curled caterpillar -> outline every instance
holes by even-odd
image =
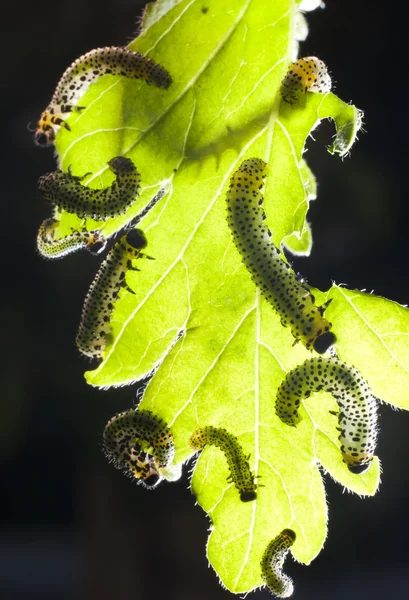
[[[49,259],[58,259],[84,248],[86,248],[95,254],[99,253],[105,248],[106,240],[98,230],[89,231],[84,228],[80,231],[74,230],[71,234],[59,239],[55,239],[55,231],[60,222],[52,218],[44,220],[39,229],[37,237],[37,249],[42,256]]]
[[[308,92],[313,92],[323,94],[331,91],[332,83],[327,67],[323,61],[313,56],[298,59],[298,60],[290,65],[286,75],[282,82],[281,91],[282,97],[284,101],[290,104],[298,102],[302,95]]]
[[[241,501],[246,502],[251,501],[256,499],[256,485],[254,481],[254,477],[250,469],[248,459],[245,455],[241,446],[235,436],[224,429],[211,426],[208,426],[198,429],[192,433],[189,440],[189,444],[191,448],[197,451],[202,449],[207,445],[213,445],[221,449],[225,454],[230,471],[230,477],[239,492]]]
[[[284,561],[289,550],[296,538],[295,532],[290,529],[284,529],[281,533],[268,544],[262,556],[261,563],[261,574],[264,581],[274,595],[280,598],[289,598],[293,593],[294,587],[292,579],[283,573],[282,569]]]
[[[102,189],[92,189],[80,183],[88,174],[81,177],[72,175],[70,171],[64,172],[57,170],[41,176],[38,182],[38,188],[45,201],[53,204],[60,210],[64,210],[83,219],[90,218],[98,220],[104,220],[124,213],[139,195],[141,178],[132,160],[125,157],[119,156],[111,159],[108,163],[108,167],[114,174],[116,178],[110,186]]]
[[[332,324],[324,318],[323,314],[328,303],[318,308],[314,303],[314,299],[307,285],[297,277],[288,264],[281,259],[279,250],[271,241],[271,231],[264,225],[265,215],[262,207],[263,197],[260,191],[263,185],[263,180],[266,175],[267,165],[262,159],[252,158],[244,161],[232,177],[227,195],[227,217],[234,241],[253,280],[266,298],[280,315],[282,325],[289,326],[296,341],[301,341],[308,349],[312,348],[321,354],[327,351],[336,341],[335,335],[330,331]]]
[[[335,357],[316,357],[307,360],[301,365],[288,373],[278,389],[275,408],[277,416],[286,424],[296,426],[300,419],[298,411],[301,400],[308,397],[313,393],[323,390],[331,393],[339,405],[339,422],[341,450],[344,461],[351,472],[357,474],[364,473],[369,467],[374,455],[377,437],[377,402],[370,389],[368,384],[356,368],[348,365]]]
[[[35,143],[40,146],[46,146],[54,143],[56,134],[61,126],[70,131],[69,125],[64,121],[71,112],[78,112],[86,107],[76,105],[91,83],[94,83],[101,75],[111,75],[143,80],[159,88],[168,88],[172,81],[171,77],[167,70],[146,56],[128,49],[119,47],[104,47],[91,50],[74,61],[63,74],[56,88],[50,103],[40,116],[34,136]]]
[[[140,258],[153,258],[141,252],[147,245],[147,238],[141,229],[132,229],[113,246],[102,263],[100,268],[89,290],[84,303],[80,325],[76,338],[77,348],[88,357],[103,358],[107,342],[111,339],[110,317],[122,286],[132,293],[136,293],[127,286],[125,278],[127,270],[140,271],[137,267],[132,266],[132,260]]]
[[[160,482],[163,470],[167,468],[173,461],[175,450],[172,434],[165,421],[148,410],[130,409],[117,415],[110,419],[104,429],[103,436],[103,449],[105,454],[115,467],[146,487],[153,488]]]

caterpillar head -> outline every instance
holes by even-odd
[[[330,331],[324,333],[317,337],[313,344],[313,347],[316,352],[320,354],[324,354],[328,349],[336,343],[336,337],[334,333]]]
[[[90,231],[87,241],[87,248],[90,253],[94,255],[100,254],[106,248],[107,240],[102,235],[99,231]]]
[[[240,493],[240,500],[243,502],[249,502],[255,500],[257,497],[257,495],[255,491],[243,491],[241,492]]]
[[[121,156],[117,156],[108,161],[108,165],[111,171],[116,175],[120,175],[125,173],[129,173],[135,171],[135,166],[131,159]]]
[[[135,228],[127,232],[126,238],[126,242],[131,246],[136,249],[142,249],[146,248],[148,242],[146,237],[143,231],[139,229]]]
[[[349,463],[347,464],[348,468],[349,471],[354,474],[361,474],[365,473],[368,469],[371,463],[371,460],[368,461],[364,463],[362,463],[355,464]]]
[[[48,110],[45,110],[41,115],[39,122],[38,120],[37,128],[34,134],[34,141],[37,146],[46,147],[54,144],[57,131],[62,126],[70,132],[70,126],[58,114],[54,114]]]
[[[37,146],[44,147],[48,146],[53,144],[55,140],[55,133],[52,121],[52,116],[48,111],[44,111],[41,115],[40,119],[37,125],[37,128],[34,134],[34,141]]]

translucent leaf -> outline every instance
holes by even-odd
[[[319,463],[340,483],[360,495],[374,495],[379,483],[379,463],[376,458],[365,475],[352,475],[341,460],[333,397],[318,393],[303,404],[301,425],[293,429],[280,422],[273,411],[276,391],[286,372],[311,356],[300,344],[294,346],[291,334],[253,284],[234,245],[226,221],[225,196],[230,177],[244,159],[255,155],[266,160],[269,170],[264,191],[264,207],[275,244],[285,243],[292,252],[309,254],[312,235],[306,220],[309,201],[316,197],[315,179],[302,157],[307,137],[324,117],[334,120],[337,134],[329,150],[342,156],[349,152],[361,122],[361,113],[332,94],[307,94],[299,106],[290,106],[281,101],[280,85],[292,57],[298,3],[293,0],[189,0],[158,2],[145,12],[141,34],[129,47],[151,56],[170,71],[174,81],[168,90],[158,90],[141,82],[104,76],[80,99],[86,110],[69,116],[70,131],[59,131],[56,145],[62,168],[72,166],[73,174],[93,173],[86,183],[96,187],[109,184],[112,178],[106,166],[109,159],[121,153],[132,158],[142,175],[143,191],[128,213],[103,225],[106,236],[114,233],[136,216],[161,188],[166,193],[140,224],[148,239],[148,253],[156,259],[138,263],[142,271],[127,273],[127,282],[136,295],[124,290],[116,303],[112,321],[113,339],[100,366],[85,375],[90,384],[103,387],[133,383],[154,372],[140,406],[153,410],[168,422],[175,436],[177,466],[192,456],[187,440],[194,429],[203,425],[223,426],[238,437],[259,480],[258,500],[243,505],[234,486],[225,481],[228,474],[224,456],[216,449],[206,447],[196,465],[192,482],[193,491],[213,522],[207,550],[209,558],[225,586],[235,592],[245,592],[261,585],[259,560],[267,543],[282,529],[291,527],[298,535],[292,550],[297,559],[308,564],[319,552],[326,535],[327,509]],[[314,290],[318,303],[334,298],[326,313],[338,337],[338,355],[362,370],[377,395],[386,401],[407,407],[407,370],[409,363],[405,345],[408,311],[389,301],[335,286],[325,294]],[[79,224],[77,218],[62,214],[61,233]]]

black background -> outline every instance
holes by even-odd
[[[101,429],[111,415],[133,404],[135,389],[130,387],[103,392],[86,386],[82,374],[90,364],[80,356],[73,342],[85,293],[95,271],[95,259],[84,252],[55,263],[42,260],[34,250],[37,225],[48,215],[36,192],[37,177],[56,168],[52,152],[34,147],[26,124],[36,122],[62,72],[77,56],[94,47],[125,44],[133,38],[143,2],[127,0],[66,0],[52,4],[9,4],[2,18],[2,75],[0,82],[2,109],[1,205],[4,217],[2,225],[2,367],[0,402],[0,458],[3,465],[0,480],[0,597],[4,600],[127,599],[176,598],[228,598],[233,596],[219,586],[216,574],[206,566],[205,544],[209,522],[190,494],[186,472],[180,483],[162,485],[152,494],[132,484],[106,462],[99,447]],[[309,214],[315,236],[312,257],[295,263],[312,285],[325,289],[334,281],[377,293],[404,304],[409,299],[407,217],[407,146],[408,140],[405,39],[409,21],[402,11],[403,3],[328,1],[325,9],[309,14],[310,35],[300,55],[317,55],[327,63],[336,82],[335,93],[365,110],[365,132],[347,160],[331,157],[325,150],[333,133],[331,124],[322,124],[308,144],[307,159],[319,181],[319,195]],[[409,414],[382,405],[379,453],[383,466],[382,486],[376,497],[364,499],[345,492],[326,475],[329,510],[329,535],[322,553],[308,568],[288,560],[285,570],[296,578],[296,599],[407,597],[409,560],[408,535],[409,478],[407,460],[409,449]],[[253,598],[268,597],[268,592],[257,591]]]

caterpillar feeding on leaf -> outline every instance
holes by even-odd
[[[118,156],[111,159],[108,163],[108,167],[114,174],[116,178],[110,186],[102,189],[92,189],[80,183],[89,173],[80,177],[72,175],[70,169],[67,173],[59,170],[41,176],[38,182],[38,188],[45,201],[53,204],[60,210],[64,210],[69,213],[74,214],[83,219],[90,218],[98,220],[104,220],[124,213],[139,195],[141,177],[131,159],[122,156]]]
[[[230,433],[224,429],[211,426],[208,426],[198,429],[191,434],[189,441],[190,447],[196,451],[202,450],[207,445],[213,445],[219,448],[225,454],[230,472],[230,478],[239,492],[241,501],[246,502],[251,501],[256,499],[256,486],[253,475],[250,469],[248,459],[245,455],[241,446],[238,441],[237,437]]]
[[[283,81],[281,87],[281,92],[283,100],[290,104],[297,103],[306,92],[313,92],[321,94],[327,93],[331,91],[332,83],[327,67],[323,61],[313,56],[301,58],[291,64]]]
[[[281,93],[284,100],[291,104],[296,102],[307,92],[313,92],[323,94],[331,91],[332,83],[328,70],[324,62],[316,57],[312,56],[301,58],[291,64],[285,77],[282,82]]]
[[[66,70],[58,83],[50,103],[40,116],[34,136],[35,143],[40,146],[46,146],[54,143],[56,134],[61,126],[70,131],[70,127],[65,120],[71,112],[78,112],[86,107],[76,105],[91,83],[94,83],[101,75],[111,75],[143,80],[159,88],[168,88],[172,81],[171,77],[167,70],[146,56],[128,49],[119,47],[104,47],[91,50],[74,61]]]
[[[144,410],[130,409],[118,414],[110,419],[104,429],[103,436],[103,449],[105,454],[115,467],[145,486],[151,489],[161,481],[163,471],[173,462],[175,451],[173,436],[165,421],[150,411]]]
[[[73,230],[72,233],[59,239],[55,239],[55,230],[59,225],[59,221],[52,218],[44,220],[39,229],[37,237],[37,248],[39,252],[44,258],[53,259],[58,259],[75,252],[80,249],[85,248],[95,254],[97,254],[105,248],[106,240],[99,231],[95,230],[89,231],[84,228],[80,231]]]
[[[77,348],[88,357],[103,358],[107,342],[111,339],[110,317],[121,288],[126,288],[130,293],[135,293],[126,283],[125,277],[128,270],[140,271],[141,270],[131,264],[133,260],[141,258],[154,259],[140,251],[147,246],[147,238],[142,230],[134,228],[129,231],[111,248],[103,262],[89,290],[84,303],[80,325],[76,339]]]
[[[265,215],[262,205],[263,197],[260,191],[263,185],[263,180],[266,176],[267,164],[259,158],[252,158],[244,161],[232,177],[227,195],[227,217],[234,241],[253,280],[268,301],[280,315],[282,325],[289,326],[296,341],[301,341],[308,349],[312,348],[321,354],[327,351],[336,341],[335,335],[330,331],[332,324],[322,315],[329,302],[318,308],[314,303],[314,298],[305,282],[299,279],[287,263],[281,259],[279,249],[271,242],[271,233],[264,223]]]
[[[289,598],[293,593],[294,587],[292,579],[282,572],[283,564],[289,550],[293,544],[296,538],[295,532],[290,529],[284,529],[281,533],[268,544],[262,556],[261,563],[261,574],[264,581],[274,595],[280,598]]]
[[[356,368],[347,364],[335,357],[316,357],[307,360],[301,365],[288,373],[278,389],[275,408],[277,416],[286,424],[296,426],[300,420],[298,411],[301,400],[308,397],[313,393],[323,390],[332,394],[339,406],[339,422],[341,450],[344,461],[351,472],[357,474],[364,473],[369,467],[375,452],[377,437],[377,403],[368,384]]]

